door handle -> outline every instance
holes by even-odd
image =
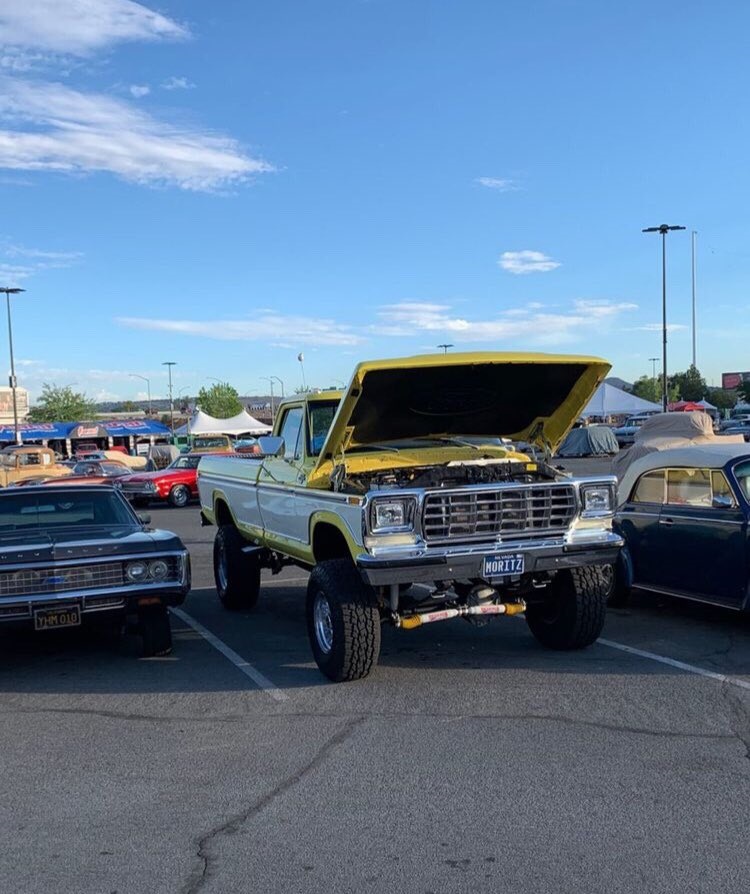
[[[670,518],[671,517],[666,517],[664,518],[660,518],[659,523],[660,525],[671,526],[674,524],[674,519]]]

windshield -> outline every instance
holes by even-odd
[[[227,437],[223,436],[214,436],[210,437],[196,437],[193,441],[193,449],[205,448],[228,447],[229,445],[229,441]]]
[[[189,456],[178,457],[169,467],[170,469],[177,470],[196,469],[202,457],[200,456]]]
[[[5,492],[0,496],[0,539],[4,533],[22,530],[43,530],[73,527],[100,527],[109,528],[119,526],[135,527],[137,523],[126,503],[114,493],[107,490],[86,490],[48,491],[44,493],[19,491]]]

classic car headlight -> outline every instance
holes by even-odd
[[[608,516],[612,515],[614,511],[614,498],[613,489],[606,485],[598,485],[596,486],[585,486],[581,488],[582,508],[581,516],[584,518],[592,518]]]
[[[411,497],[403,498],[377,499],[372,502],[370,510],[370,527],[373,533],[386,533],[407,532],[413,530],[416,507],[416,499]]]
[[[168,575],[169,569],[167,562],[161,559],[149,562],[148,569],[150,578],[155,582],[160,582],[165,580]]]
[[[135,561],[127,564],[125,568],[125,575],[128,581],[135,583],[140,582],[147,579],[149,571],[148,566],[144,561]]]
[[[145,483],[144,489],[147,491],[156,491],[157,489],[156,485],[153,481],[149,481]]]

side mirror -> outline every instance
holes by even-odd
[[[259,437],[258,442],[262,456],[278,456],[283,452],[284,446],[284,441],[283,437],[270,436],[266,437]]]
[[[141,523],[144,527],[151,525],[151,515],[147,513],[139,513],[138,518]]]

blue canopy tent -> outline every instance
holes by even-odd
[[[19,423],[19,432],[22,441],[36,441],[65,440],[76,423],[68,422],[54,422],[50,423]],[[0,429],[0,442],[15,442],[15,436],[14,425],[2,425]]]

